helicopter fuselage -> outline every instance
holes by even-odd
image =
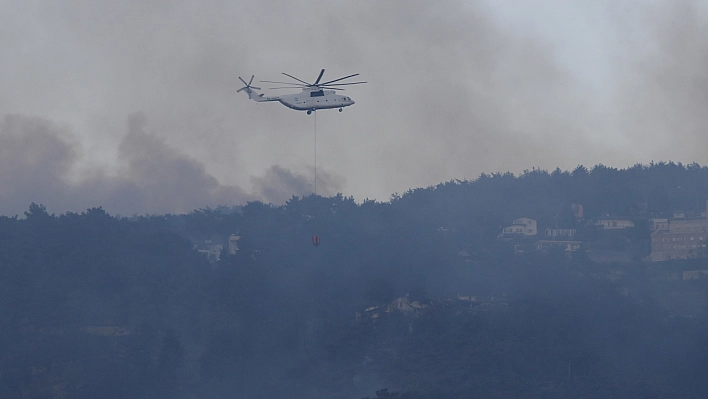
[[[246,90],[250,98],[257,102],[270,102],[277,101],[291,109],[311,112],[320,109],[331,109],[347,107],[356,103],[350,97],[337,94],[335,90],[316,90],[304,89],[301,93],[276,96],[264,96],[255,92],[248,87]]]
[[[309,111],[307,110],[327,109],[340,108],[352,105],[356,103],[347,96],[336,94],[335,90],[303,90],[301,93],[278,96],[278,101],[282,104],[291,109]]]

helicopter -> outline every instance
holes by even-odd
[[[341,113],[343,108],[355,104],[354,100],[347,96],[337,94],[336,91],[345,90],[339,86],[362,84],[368,83],[364,81],[343,83],[335,83],[360,75],[354,74],[321,83],[320,82],[326,69],[322,69],[319,75],[314,83],[309,83],[286,73],[282,74],[298,82],[283,82],[262,80],[261,83],[271,83],[289,85],[284,87],[275,87],[271,89],[281,89],[302,88],[301,92],[297,94],[289,94],[277,96],[266,96],[255,91],[262,88],[253,86],[252,85],[254,74],[248,83],[239,76],[239,78],[245,86],[237,90],[237,92],[245,90],[251,100],[258,102],[266,102],[277,101],[289,108],[301,111],[306,111],[309,116],[315,110],[324,109],[333,109],[338,108]]]

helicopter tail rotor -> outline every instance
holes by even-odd
[[[253,81],[254,77],[254,75],[253,74],[248,83],[243,79],[239,76],[239,79],[245,86],[237,90],[237,92],[241,92],[241,91],[245,90],[249,97],[249,99],[252,99],[258,101],[258,98],[263,95],[260,95],[253,90],[261,90],[261,88],[259,87],[253,86],[251,85]]]

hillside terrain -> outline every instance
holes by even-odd
[[[43,205],[31,204],[23,217],[0,217],[0,398],[302,398],[313,397],[352,398],[608,398],[702,398],[708,396],[707,296],[708,254],[699,243],[688,258],[651,262],[655,221],[705,217],[708,194],[708,167],[661,162],[619,170],[601,165],[567,171],[484,174],[472,181],[454,181],[393,195],[389,201],[356,203],[352,197],[293,197],[282,206],[253,202],[242,206],[195,210],[192,214],[115,217],[96,207],[81,213],[49,215]],[[539,234],[532,236],[503,234],[520,217],[535,221]],[[573,232],[577,246],[542,237],[545,230]],[[603,229],[600,220],[627,221],[625,229]]]

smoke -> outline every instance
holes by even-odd
[[[73,126],[73,141],[66,142],[78,159],[67,158],[68,168],[81,169],[93,163],[122,171],[116,176],[107,172],[94,184],[104,191],[125,194],[125,201],[144,209],[188,209],[200,196],[207,202],[248,196],[237,188],[254,184],[254,196],[279,200],[287,193],[308,193],[302,167],[311,163],[312,118],[274,103],[256,104],[238,92],[238,76],[282,81],[282,71],[312,82],[322,67],[328,80],[358,72],[368,84],[346,88],[356,104],[343,112],[327,111],[318,114],[318,157],[338,183],[322,193],[342,190],[358,198],[388,199],[391,193],[457,178],[473,178],[484,172],[517,172],[534,167],[572,170],[577,164],[623,166],[659,160],[708,162],[704,147],[706,89],[706,11],[698,0],[658,1],[640,5],[632,2],[535,2],[531,5],[486,0],[456,1],[331,2],[316,0],[294,3],[271,0],[249,2],[218,0],[200,3],[162,0],[86,4],[75,0],[39,1],[32,6],[19,2],[0,16],[0,43],[6,54],[6,67],[0,70],[0,113],[38,115]],[[572,10],[580,26],[561,25],[546,37],[497,17],[499,8],[528,10],[519,19],[539,25]],[[593,67],[577,68],[585,57],[561,59],[560,42],[584,57],[588,52],[577,36],[589,32],[597,34],[604,71],[590,77],[579,75],[578,68],[592,75]],[[165,169],[152,174],[151,158],[134,147],[166,147],[172,151],[157,151],[173,169],[195,174],[198,190],[184,194]],[[139,108],[149,116],[153,134],[125,136],[124,117]],[[267,186],[272,179],[290,187],[280,194]],[[183,202],[174,208],[160,205],[178,193]],[[123,147],[119,160],[109,155]],[[106,176],[119,179],[119,183],[105,183]],[[257,83],[270,95],[268,84]],[[159,186],[160,193],[145,192]]]
[[[636,21],[623,30],[622,43],[625,52],[617,66],[623,84],[618,86],[617,99],[622,127],[633,139],[636,146],[656,160],[667,160],[708,162],[706,150],[708,143],[707,129],[708,125],[708,56],[708,17],[704,3],[688,0],[681,0],[668,3],[660,3],[637,10],[631,16],[630,21]]]
[[[186,212],[199,207],[242,203],[249,198],[240,187],[222,185],[212,176],[206,172],[204,164],[188,157],[169,146],[161,139],[145,132],[145,118],[141,113],[130,117],[128,123],[128,132],[119,148],[119,163],[123,168],[120,174],[132,182],[141,194],[139,198],[129,198],[135,202],[133,208],[148,209],[152,212]]]
[[[372,84],[357,103],[363,119],[355,121],[357,134],[346,142],[370,164],[352,166],[353,170],[366,170],[356,177],[359,185],[375,183],[401,191],[413,186],[424,186],[457,177],[474,178],[484,171],[520,171],[531,166],[572,168],[579,163],[595,164],[600,160],[613,164],[624,157],[617,148],[594,139],[593,132],[607,127],[595,110],[597,93],[580,83],[576,76],[557,62],[553,48],[539,39],[504,27],[495,20],[483,1],[438,3],[412,1],[401,3],[366,3],[346,15],[359,22],[358,28],[351,27],[345,32],[352,59],[371,60],[366,65],[367,78]]]
[[[76,143],[71,142],[66,128],[59,127],[39,118],[28,118],[17,115],[7,115],[0,124],[0,205],[4,214],[18,214],[25,210],[31,202],[40,202],[51,197],[62,196],[64,189],[64,178],[78,158]]]
[[[314,0],[296,4],[278,1],[238,2],[219,0],[203,3],[161,1],[84,4],[71,0],[63,0],[49,5],[22,46],[6,38],[15,67],[4,81],[11,88],[12,98],[0,93],[0,104],[13,104],[13,111],[70,121],[82,143],[103,153],[117,147],[124,134],[122,117],[137,109],[144,111],[156,133],[184,155],[203,162],[210,175],[224,184],[245,187],[258,175],[275,165],[293,171],[310,162],[312,119],[274,103],[255,104],[238,92],[238,76],[280,80],[284,71],[311,82],[322,67],[328,80],[358,72],[369,84],[349,87],[345,93],[357,102],[340,113],[330,111],[319,114],[320,161],[347,182],[341,189],[359,198],[387,199],[391,193],[457,178],[474,178],[482,172],[519,171],[534,166],[571,169],[579,164],[615,164],[626,155],[613,144],[595,141],[593,133],[606,127],[594,113],[595,94],[579,84],[575,76],[556,62],[553,48],[536,37],[514,31],[496,21],[487,2],[481,0],[440,2],[419,1],[336,3]],[[52,62],[21,52],[26,47],[37,49],[36,55],[51,46]],[[17,22],[35,17],[30,13],[17,18]],[[47,86],[56,89],[46,97]],[[16,23],[7,19],[9,30]],[[269,95],[268,85],[259,83]]]
[[[265,175],[261,177],[250,177],[254,188],[254,193],[267,202],[278,204],[283,203],[294,195],[299,196],[306,196],[314,193],[314,173],[308,177],[291,171],[278,165],[275,165],[266,171]],[[322,171],[317,171],[317,194],[325,196],[330,196],[340,192],[343,185],[342,178]]]
[[[212,175],[207,172],[204,164],[182,153],[154,134],[146,132],[146,118],[141,112],[128,117],[127,131],[118,148],[118,166],[114,172],[99,168],[77,178],[77,169],[82,159],[82,147],[68,128],[59,126],[45,119],[16,115],[6,115],[0,126],[0,214],[9,215],[22,214],[31,202],[45,204],[50,212],[81,211],[91,207],[102,207],[110,212],[125,215],[153,213],[182,213],[209,206],[242,204],[250,200],[261,200],[278,204],[295,195],[309,195],[312,191],[311,179],[276,165],[267,170],[263,177],[253,176],[254,193],[250,194],[239,186],[222,184]],[[318,186],[323,194],[336,193],[342,186],[341,180],[324,171],[318,173]]]

